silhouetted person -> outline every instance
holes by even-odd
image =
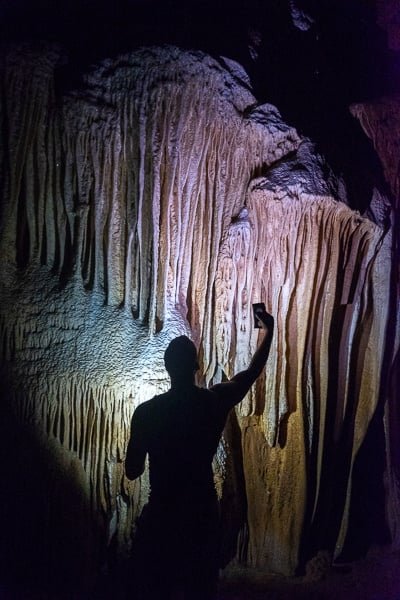
[[[151,491],[149,500],[140,517],[134,543],[134,556],[132,577],[137,599],[163,600],[172,597],[173,590],[181,590],[179,598],[206,600],[214,597],[218,574],[219,526],[218,503],[213,479],[212,462],[230,409],[241,401],[262,371],[268,357],[273,333],[273,318],[265,312],[258,316],[264,336],[247,370],[240,372],[229,381],[215,385],[208,390],[195,386],[195,373],[198,368],[196,347],[186,336],[177,337],[169,345],[165,353],[165,365],[171,379],[171,390],[139,405],[133,416],[125,466],[127,477],[134,480],[144,472],[146,454],[149,454],[150,483]]]

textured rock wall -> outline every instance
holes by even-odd
[[[5,140],[0,157],[4,196],[1,232],[1,320],[2,376],[14,417],[36,435],[50,454],[55,443],[63,456],[57,478],[80,466],[78,479],[98,531],[97,547],[127,547],[134,517],[139,513],[148,493],[147,475],[130,484],[122,473],[132,409],[168,385],[161,359],[168,341],[179,333],[189,333],[198,344],[205,383],[215,382],[246,366],[258,340],[252,325],[251,301],[264,300],[278,323],[267,371],[232,417],[215,460],[216,481],[224,514],[227,559],[235,555],[249,564],[292,574],[297,565],[301,546],[340,552],[346,532],[352,465],[378,401],[389,287],[387,231],[334,199],[324,178],[324,166],[310,144],[284,123],[273,105],[257,106],[244,71],[234,62],[171,48],[149,48],[102,63],[86,76],[80,89],[60,97],[54,92],[54,73],[59,61],[57,49],[14,47],[4,60],[1,119]],[[51,519],[44,519],[42,538],[52,538]]]

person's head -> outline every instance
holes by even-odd
[[[164,356],[165,367],[171,378],[175,380],[185,380],[192,379],[199,367],[197,359],[197,351],[195,345],[187,336],[183,335],[176,338],[171,341],[166,350]]]

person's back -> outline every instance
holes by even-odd
[[[212,463],[226,419],[229,408],[221,402],[216,392],[191,385],[173,389],[141,405],[137,410],[142,427],[146,429],[150,470],[150,502],[168,503],[193,500],[215,494],[213,480]]]
[[[148,504],[139,522],[136,545],[141,577],[146,576],[142,586],[142,598],[168,598],[168,590],[180,585],[186,590],[186,597],[204,599],[211,597],[218,571],[218,551],[219,523],[218,504],[213,480],[212,463],[226,419],[227,409],[221,406],[217,393],[191,385],[175,388],[142,404],[136,411],[134,427],[140,430],[146,438],[150,475],[150,495]],[[150,560],[158,566],[148,570]]]

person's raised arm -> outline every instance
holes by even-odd
[[[258,320],[264,333],[263,337],[259,346],[254,354],[249,366],[246,370],[240,372],[233,377],[230,381],[213,386],[212,390],[216,392],[233,406],[241,401],[247,393],[262,371],[267,361],[269,354],[273,335],[274,325],[274,320],[272,316],[265,311],[257,315]]]

